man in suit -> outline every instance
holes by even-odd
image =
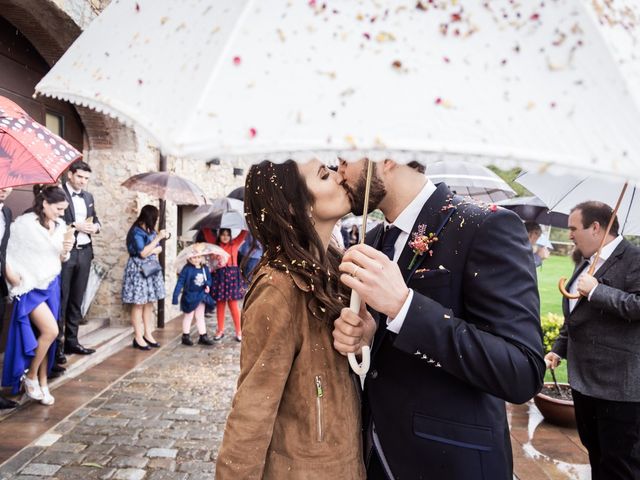
[[[0,337],[4,327],[6,300],[8,294],[8,290],[5,275],[5,263],[7,246],[10,233],[10,227],[12,220],[12,212],[4,203],[11,192],[13,188],[0,189],[0,241]],[[16,402],[0,397],[0,409],[8,409],[17,407]]]
[[[564,323],[551,352],[544,357],[549,368],[556,368],[561,358],[568,358],[568,370],[580,439],[588,450],[593,479],[640,479],[640,250],[618,234],[618,220],[615,220],[609,233],[605,236],[606,228],[613,211],[607,204],[592,201],[579,204],[571,211],[568,221],[570,238],[585,260],[578,265],[568,285],[569,291],[581,295],[578,299],[563,299]],[[604,242],[593,276],[588,273],[587,266],[593,263],[603,238]]]
[[[82,320],[81,307],[83,298],[90,272],[91,262],[93,258],[92,236],[100,231],[100,224],[96,213],[93,196],[85,190],[91,175],[91,167],[83,161],[77,161],[68,169],[67,180],[63,188],[68,197],[69,207],[65,210],[64,221],[75,228],[75,242],[69,260],[63,264],[61,275],[61,308],[59,320],[59,329],[58,346],[62,347],[62,339],[64,335],[64,349],[58,348],[58,362],[66,362],[63,352],[67,354],[80,354],[85,355],[95,353],[94,349],[86,348],[78,342],[78,329]]]
[[[529,243],[521,220],[512,212],[454,196],[445,184],[434,185],[424,174],[424,166],[414,162],[406,166],[387,160],[375,164],[369,208],[380,208],[387,220],[367,234],[367,245],[356,245],[347,251],[340,266],[342,283],[358,292],[363,300],[377,315],[377,326],[370,315],[355,315],[345,308],[335,322],[334,347],[342,353],[359,352],[363,345],[372,343],[371,364],[363,391],[363,417],[365,460],[369,479],[415,478],[470,479],[512,479],[512,455],[504,401],[524,403],[537,393],[543,384],[544,366],[536,277]],[[351,163],[341,162],[339,170],[351,197],[354,212],[361,212],[365,182],[364,167],[367,160]],[[408,246],[417,233],[420,245]]]

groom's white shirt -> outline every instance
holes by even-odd
[[[428,178],[426,183],[416,197],[409,203],[392,224],[389,224],[385,219],[384,226],[385,229],[388,225],[393,225],[401,230],[394,246],[395,250],[393,260],[396,264],[404,248],[412,233],[411,231],[424,206],[436,189],[435,184]],[[397,334],[400,332],[413,297],[414,291],[409,288],[409,293],[401,309],[395,318],[387,318],[387,329]]]

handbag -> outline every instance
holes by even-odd
[[[162,268],[158,260],[154,259],[145,259],[140,266],[140,270],[143,276],[147,278],[156,274],[162,270]]]

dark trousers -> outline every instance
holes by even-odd
[[[80,320],[82,319],[81,308],[83,298],[90,272],[91,263],[93,256],[92,247],[90,246],[81,249],[73,248],[68,261],[62,264],[61,279],[61,302],[60,313],[58,323],[59,328],[58,345],[61,346],[63,335],[66,345],[78,345],[78,332]]]
[[[593,480],[624,480],[640,479],[640,402],[622,402],[599,399],[584,395],[577,391],[572,391],[579,436],[588,451]]]

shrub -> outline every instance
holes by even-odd
[[[563,316],[549,312],[541,317],[541,325],[542,329],[545,354],[551,351],[553,344],[559,333],[564,321]]]

